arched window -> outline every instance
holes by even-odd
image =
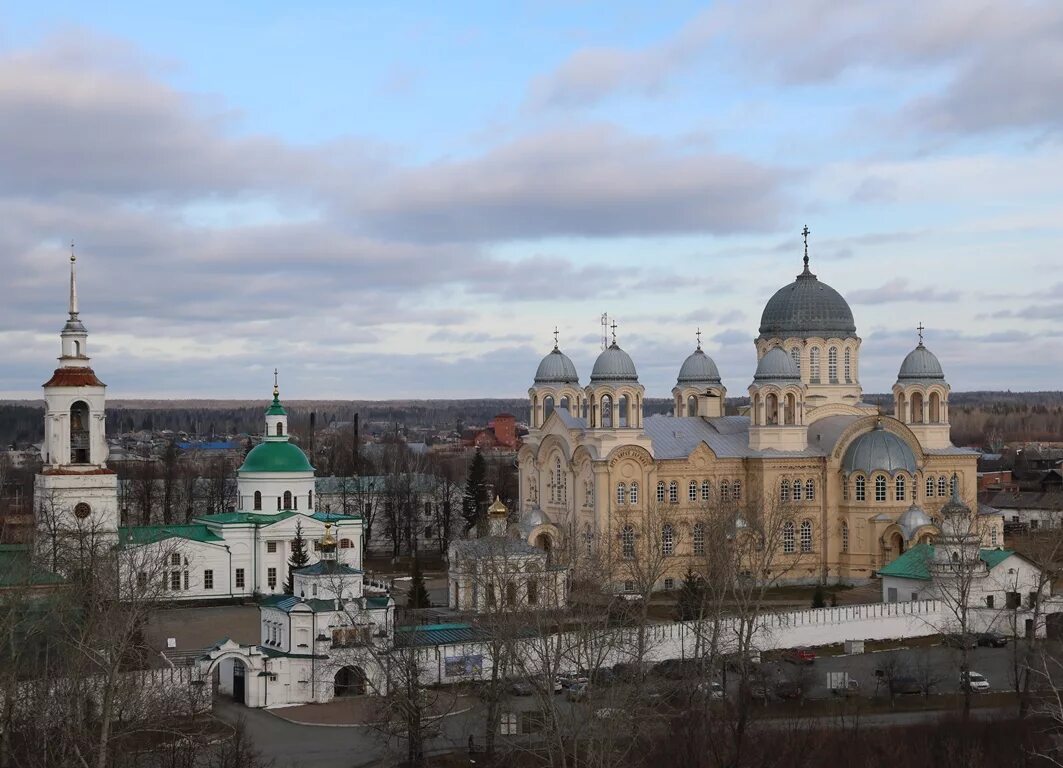
[[[286,490],[283,495],[283,509],[288,510],[292,509],[292,496],[291,492]]]
[[[774,393],[770,393],[766,395],[765,404],[765,420],[767,425],[775,425],[779,423],[779,405],[778,396]]]
[[[803,486],[801,480],[794,480],[792,484],[792,497],[794,501],[801,501],[803,496]]]
[[[623,428],[629,426],[629,399],[627,395],[620,395],[618,402],[618,412],[619,410],[618,423],[619,427]]]
[[[730,486],[729,481],[723,479],[720,483],[720,495],[721,501],[730,501],[731,497]]]
[[[791,357],[795,364],[797,369],[799,373],[801,369],[801,355],[800,348],[796,347],[790,348],[790,353]]]
[[[559,407],[564,410],[571,413],[570,408],[570,400],[568,396],[561,396],[559,403]]]
[[[810,383],[820,383],[820,350],[817,346],[810,349]]]
[[[846,521],[842,521],[841,528],[841,549],[843,553],[848,553],[849,549],[849,528]]]
[[[262,509],[262,495],[260,491],[255,491],[253,498],[253,509],[257,511]]]
[[[795,529],[793,521],[785,521],[783,528],[783,552],[788,554],[795,552]]]
[[[692,417],[697,415],[697,401],[696,396],[692,395],[688,397],[686,409],[687,409],[687,416]]]
[[[283,436],[283,422],[278,421],[276,425],[276,436]]]
[[[925,495],[928,499],[934,497],[935,493],[935,479],[931,476],[926,477],[925,490]]]
[[[633,526],[629,524],[624,526],[621,532],[622,553],[625,558],[633,558],[635,553],[634,543],[635,541],[635,532]]]
[[[637,481],[633,481],[630,485],[629,490],[629,503],[632,505],[637,505],[639,500],[639,485]]]
[[[613,405],[612,398],[608,395],[604,395],[601,399],[601,426],[604,428],[611,428],[613,424]]]
[[[785,406],[784,410],[785,424],[789,426],[792,426],[796,424],[797,401],[795,395],[792,393],[788,393],[785,398]]]
[[[313,509],[313,490],[308,491],[308,510]]]
[[[621,482],[617,484],[616,491],[616,501],[618,505],[624,505],[626,502],[627,495],[625,483]]]
[[[828,378],[830,383],[838,383],[838,348],[831,346],[828,351]]]
[[[505,601],[507,606],[512,607],[517,604],[517,588],[515,583],[511,581],[506,583],[505,592]]]
[[[942,497],[946,497],[949,495],[948,482],[946,476],[939,476],[938,481],[938,496]]]
[[[742,493],[742,481],[737,479],[732,482],[732,489],[731,493],[733,501],[741,501]]]
[[[538,602],[538,588],[537,581],[533,576],[527,580],[527,603],[530,605],[536,605]]]
[[[910,423],[916,424],[923,423],[923,395],[919,392],[913,392],[910,401]]]
[[[69,415],[70,437],[70,462],[76,464],[85,464],[90,462],[90,411],[88,405],[83,401],[77,401],[71,405]]]
[[[906,501],[906,480],[904,476],[898,475],[895,480],[895,497],[897,501]]]
[[[780,488],[780,492],[779,496],[781,502],[790,502],[790,482],[785,479],[781,481]]]
[[[887,499],[887,486],[886,477],[883,475],[879,475],[875,477],[875,502],[885,502]]]
[[[675,549],[675,538],[674,527],[670,524],[665,524],[662,528],[661,536],[662,554],[665,556],[673,556]]]
[[[855,481],[855,500],[862,502],[866,500],[866,479],[862,476],[858,476]]]
[[[938,392],[932,392],[929,397],[929,422],[934,424],[941,422],[941,399]]]
[[[846,383],[852,383],[851,351],[848,347],[844,351],[844,377]]]
[[[958,476],[955,474],[953,474],[950,480],[949,490],[950,496],[957,494],[958,482]]]
[[[688,501],[692,503],[696,502],[698,497],[698,484],[696,480],[690,480],[688,486]]]
[[[711,482],[708,480],[703,480],[701,484],[701,500],[704,502],[710,502],[712,497],[712,491]]]
[[[801,551],[804,553],[812,552],[813,544],[813,531],[812,522],[807,519],[801,522],[800,529],[800,537]]]
[[[351,539],[347,538],[344,538],[339,541],[339,549],[348,549],[353,547],[353,543]]]
[[[693,524],[692,531],[692,547],[694,555],[704,555],[705,549],[705,539],[704,524],[700,522]]]
[[[674,504],[678,504],[678,485],[677,481],[672,480],[669,484],[669,503]]]
[[[543,419],[544,423],[554,411],[554,398],[548,394],[543,400]]]
[[[815,488],[815,481],[812,479],[807,479],[805,486],[805,495],[806,499],[810,501],[814,501],[816,497]]]
[[[665,485],[664,481],[658,481],[656,489],[656,501],[663,504],[665,501]]]

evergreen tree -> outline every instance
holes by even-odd
[[[702,580],[692,570],[688,569],[678,595],[676,606],[676,613],[679,621],[690,621],[699,617],[704,587]]]
[[[431,602],[425,584],[424,577],[420,565],[419,557],[415,553],[412,566],[410,588],[407,601],[407,609],[417,609],[431,607]]]
[[[467,533],[474,528],[478,528],[482,530],[486,523],[486,510],[488,503],[486,477],[487,472],[486,461],[478,448],[470,465],[462,501],[462,515],[465,521],[465,532]]]
[[[309,564],[309,555],[306,548],[306,542],[302,535],[301,522],[297,522],[296,531],[296,535],[292,542],[292,552],[288,564],[288,578],[284,585],[284,592],[290,595],[294,593],[294,586],[293,571]]]
[[[817,584],[812,597],[812,604],[811,606],[813,609],[826,608],[826,603],[824,591],[822,585]]]

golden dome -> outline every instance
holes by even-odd
[[[503,517],[508,516],[508,509],[505,504],[500,499],[497,495],[494,503],[490,506],[488,511],[490,516],[501,516]]]
[[[326,523],[324,536],[321,542],[322,549],[329,548],[335,548],[336,544],[336,540],[331,533],[331,523]]]

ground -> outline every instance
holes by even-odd
[[[157,610],[152,616],[145,630],[145,643],[155,651],[164,651],[168,657],[178,663],[183,659],[200,655],[203,650],[211,647],[224,637],[228,637],[241,644],[256,644],[260,642],[261,636],[259,608],[254,605],[231,605],[214,607],[192,606]],[[175,639],[175,647],[171,649],[166,641],[170,638]],[[159,657],[158,662],[160,666],[165,663]]]
[[[326,704],[311,704],[269,709],[272,714],[294,723],[308,725],[370,725],[380,720],[383,703],[378,697],[368,696],[336,699]],[[478,700],[472,697],[455,695],[454,691],[444,690],[440,691],[430,710],[432,716],[446,716],[466,711],[477,704]]]

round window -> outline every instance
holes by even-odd
[[[84,502],[80,502],[74,506],[74,515],[80,519],[87,518],[91,512],[90,506]]]

